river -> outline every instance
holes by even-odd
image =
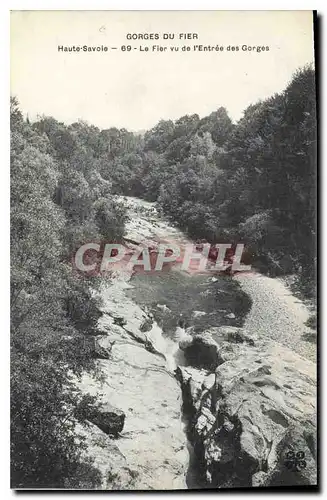
[[[311,360],[314,348],[303,337],[307,332],[304,322],[308,315],[304,305],[292,299],[281,281],[268,281],[268,293],[263,293],[266,283],[265,278],[255,274],[234,278],[222,275],[213,275],[182,271],[178,266],[159,272],[117,276],[113,279],[103,281],[102,289],[103,315],[98,325],[105,335],[100,338],[100,344],[105,347],[114,342],[110,361],[99,360],[99,366],[106,380],[102,385],[85,374],[82,385],[87,393],[100,394],[103,401],[124,411],[126,417],[124,429],[118,440],[104,436],[94,427],[88,434],[89,456],[94,459],[104,478],[103,489],[179,489],[204,487],[203,478],[198,477],[198,463],[191,444],[186,437],[187,415],[183,414],[181,390],[174,374],[177,365],[183,365],[184,361],[178,346],[181,335],[192,335],[204,332],[211,328],[220,326],[241,327],[245,324],[251,331],[259,321],[258,333],[262,336],[280,335],[277,308],[282,318],[287,317],[282,337],[275,340],[288,343],[290,334],[297,337],[292,342],[297,351],[299,344]],[[161,217],[154,204],[134,198],[120,197],[128,208],[129,220],[126,226],[126,240],[138,243],[146,241],[154,242],[171,241],[181,246],[190,242],[182,232]]]

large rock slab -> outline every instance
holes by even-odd
[[[87,393],[98,396],[99,400],[119,408],[126,414],[124,429],[119,434],[118,439],[111,440],[126,460],[126,467],[134,471],[133,489],[182,489],[186,488],[185,476],[187,471],[189,458],[181,415],[181,393],[180,388],[173,374],[168,371],[163,358],[149,352],[143,346],[131,343],[114,344],[110,361],[102,360],[98,362],[105,380],[102,384],[85,373],[82,379],[81,386]],[[111,475],[120,475],[120,466],[111,463],[110,467]],[[120,489],[130,489],[131,485],[130,481],[120,483]],[[97,459],[90,448],[90,457]]]
[[[103,408],[117,407],[125,416],[123,429],[114,436],[92,419],[97,426],[89,426],[85,431],[89,443],[88,454],[98,465],[101,461],[102,489],[141,490],[185,489],[189,457],[186,437],[182,420],[182,397],[180,387],[168,361],[167,342],[162,336],[161,330],[150,315],[139,307],[125,295],[126,284],[122,279],[102,291],[105,302],[103,310],[104,314],[100,321],[101,329],[105,335],[97,340],[102,349],[110,349],[110,358],[98,360],[97,365],[103,381],[84,373],[79,385],[83,392],[97,397]],[[101,433],[99,427],[104,430],[102,438],[120,458],[117,462],[109,457],[106,463],[102,461],[108,453],[93,444]],[[117,316],[125,321],[117,322]],[[150,326],[144,330],[145,322]],[[117,425],[120,419],[116,418]]]
[[[190,418],[190,430],[194,446],[206,480],[213,487],[262,486],[285,484],[286,478],[289,484],[316,484],[316,454],[315,450],[316,428],[314,417],[316,413],[316,371],[315,364],[275,342],[254,340],[254,337],[241,330],[220,328],[211,332],[219,343],[221,355],[227,359],[216,369],[213,380],[209,371],[184,368],[178,369],[178,376],[182,384],[185,406]],[[301,457],[304,453],[305,466],[301,468]],[[292,458],[290,466],[288,455]]]

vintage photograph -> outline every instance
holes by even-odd
[[[317,93],[315,50],[317,19],[314,11],[71,11],[13,10],[10,17],[11,301],[11,488],[19,490],[70,490],[153,491],[318,488],[317,439]]]

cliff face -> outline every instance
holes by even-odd
[[[194,446],[204,483],[211,488],[316,484],[316,388],[315,367],[313,363],[275,342],[257,338],[241,329],[228,327],[219,327],[207,332],[202,345],[200,339],[195,339],[200,359],[202,347],[206,356],[211,337],[212,351],[219,353],[219,366],[212,372],[212,359],[208,360],[209,365],[201,369],[192,367],[178,367],[177,373],[182,385],[185,410],[189,419],[189,437]],[[182,345],[183,350],[190,351],[194,340],[188,346]]]

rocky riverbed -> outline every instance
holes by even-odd
[[[104,377],[104,383],[84,374],[80,385],[85,393],[96,395],[103,408],[86,429],[82,428],[88,446],[87,453],[102,473],[102,489],[165,490],[203,487],[212,488],[290,484],[316,484],[315,447],[316,382],[315,345],[306,339],[305,313],[299,314],[290,297],[282,298],[281,287],[270,285],[267,297],[257,289],[253,276],[239,278],[202,276],[176,271],[158,275],[137,275],[121,272],[103,282],[101,293],[103,314],[99,322],[100,335],[96,339],[98,366]],[[183,234],[160,217],[153,204],[125,197],[130,217],[126,233],[126,243],[132,245],[144,241],[174,240],[182,244],[188,241]]]
[[[181,345],[191,366],[179,367],[177,373],[183,389],[184,407],[189,417],[189,437],[194,446],[203,477],[203,487],[235,487],[308,485],[316,483],[316,394],[315,364],[296,353],[267,338],[263,339],[241,328],[229,327],[217,327]]]

